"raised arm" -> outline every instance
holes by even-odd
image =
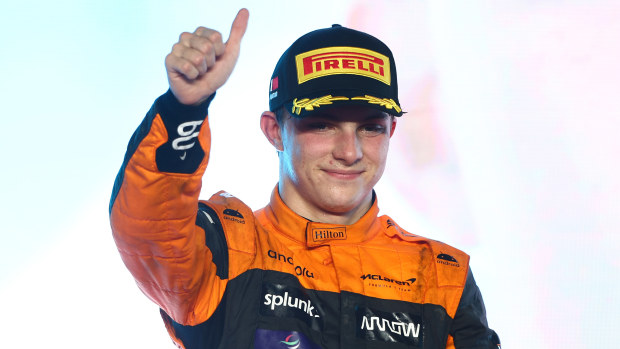
[[[212,291],[205,284],[216,283],[220,280],[205,238],[205,230],[197,225],[198,202],[203,174],[207,165],[210,146],[210,133],[206,116],[208,106],[216,90],[224,84],[232,72],[239,54],[240,43],[247,26],[248,10],[242,9],[234,20],[228,41],[224,44],[220,33],[200,26],[194,33],[183,33],[166,59],[166,69],[171,89],[156,100],[130,141],[124,161],[115,182],[110,203],[110,218],[113,235],[122,259],[136,280],[140,289],[178,323],[195,324],[205,320],[214,310],[216,300],[211,301],[201,295]],[[208,300],[198,305],[197,298]]]

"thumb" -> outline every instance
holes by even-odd
[[[226,43],[226,46],[232,45],[235,46],[240,46],[240,43],[246,31],[249,17],[249,11],[243,7],[238,13],[236,17],[233,22],[228,40]]]

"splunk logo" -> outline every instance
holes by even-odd
[[[260,314],[264,316],[283,318],[295,318],[301,320],[314,329],[318,330],[322,330],[323,324],[322,316],[323,312],[316,300],[311,298],[304,290],[286,285],[276,284],[264,283],[262,289],[262,302],[260,306]]]
[[[311,317],[320,318],[318,312],[312,304],[311,300],[305,300],[289,295],[288,292],[284,292],[284,295],[265,294],[264,298],[265,300],[263,304],[269,307],[274,312],[276,307],[282,307],[295,308],[301,310]]]
[[[357,337],[369,340],[388,342],[396,342],[420,348],[423,346],[423,337],[424,325],[421,316],[409,313],[398,312],[390,313],[377,310],[366,307],[358,307],[356,310],[356,317],[357,329],[356,333]]]

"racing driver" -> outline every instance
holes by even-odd
[[[381,176],[397,118],[403,114],[399,103],[395,62],[389,47],[371,35],[337,25],[305,34],[287,49],[277,63],[269,85],[269,109],[260,116],[261,130],[278,153],[279,180],[266,207],[254,212],[235,196],[221,190],[206,200],[199,200],[202,180],[210,154],[210,131],[207,114],[215,93],[230,77],[238,57],[250,13],[242,8],[235,19],[227,42],[218,31],[200,27],[192,33],[183,33],[165,60],[170,89],[156,100],[130,141],[124,161],[115,182],[110,204],[111,227],[120,255],[141,289],[158,306],[169,335],[179,348],[499,348],[498,336],[487,325],[484,304],[469,267],[469,256],[454,247],[407,232],[388,216],[378,216],[378,198],[373,188]]]

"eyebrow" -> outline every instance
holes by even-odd
[[[372,120],[377,119],[386,119],[390,117],[391,116],[387,113],[380,111],[374,111],[370,113],[367,116],[359,118],[359,120],[364,121]],[[317,118],[330,119],[340,119],[340,117],[336,114],[331,113],[327,112],[322,112],[324,113],[317,113],[312,115],[311,117]]]

